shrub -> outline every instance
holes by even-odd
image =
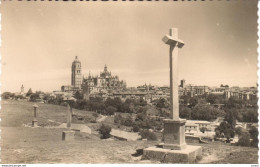
[[[128,126],[132,126],[133,125],[133,121],[131,116],[127,116],[127,118],[125,118],[124,122],[122,122],[123,125]]]
[[[140,134],[142,138],[142,139],[153,140],[157,140],[157,137],[154,132],[150,132],[149,130],[143,130]]]
[[[109,115],[114,115],[114,113],[118,110],[116,108],[112,106],[108,106],[106,109],[106,113],[104,114]]]
[[[101,138],[102,139],[106,139],[110,137],[111,127],[110,127],[107,125],[102,124],[98,130],[101,135],[100,139]]]
[[[251,146],[256,147],[258,147],[258,133],[259,133],[257,128],[253,126],[252,126],[250,130],[249,131],[250,135],[253,140],[251,143]]]
[[[138,124],[133,124],[133,131],[135,132],[139,132],[140,128],[139,128]]]
[[[202,156],[201,155],[197,155],[196,158],[197,162],[198,161],[202,160]]]
[[[243,133],[239,139],[238,144],[240,146],[250,146],[250,135],[247,133]]]
[[[114,116],[114,123],[120,123],[120,122],[122,119],[122,115],[120,114],[118,114]]]

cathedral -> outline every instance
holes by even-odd
[[[108,93],[108,92],[119,91],[123,90],[126,88],[126,84],[124,80],[119,80],[119,76],[113,76],[110,71],[108,71],[107,67],[105,64],[104,71],[100,72],[100,75],[95,76],[91,76],[91,74],[90,73],[88,77],[82,77],[81,71],[82,72],[81,66],[81,62],[79,60],[77,55],[75,59],[72,63],[71,70],[71,85],[67,86],[62,86],[61,89],[64,92],[71,92],[75,93],[77,91],[81,91],[84,95],[85,99],[88,99],[91,94]]]

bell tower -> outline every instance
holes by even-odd
[[[74,87],[81,88],[82,81],[81,72],[81,62],[79,61],[77,56],[76,55],[75,59],[72,64],[71,71],[72,69],[71,81],[71,85]]]

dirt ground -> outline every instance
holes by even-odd
[[[51,126],[58,126],[55,124],[66,123],[66,107],[44,104],[38,104],[39,106],[37,116],[39,124],[47,125],[36,128],[25,126],[30,125],[33,117],[33,103],[17,101],[2,101],[1,118],[1,163],[5,164],[12,163],[22,163],[26,164],[43,163],[126,163],[161,163],[145,160],[141,160],[141,154],[135,154],[137,149],[141,149],[158,144],[159,141],[135,141],[103,140],[99,139],[99,135],[96,133],[94,134],[76,133],[75,141],[67,142],[61,140],[63,128],[51,128]],[[217,142],[205,144],[194,143],[194,145],[201,145],[203,150],[202,160],[197,163],[246,163],[251,164],[258,163],[258,149],[256,148],[231,146],[228,144]],[[92,117],[92,112],[74,110],[74,113],[83,115],[87,117]],[[87,125],[94,125],[92,124],[84,123]]]

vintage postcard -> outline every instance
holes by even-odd
[[[258,167],[258,81],[257,72],[258,57],[257,0],[186,1],[49,1],[3,0],[1,4],[1,109],[1,164],[19,164],[23,166],[31,164],[245,164]]]

